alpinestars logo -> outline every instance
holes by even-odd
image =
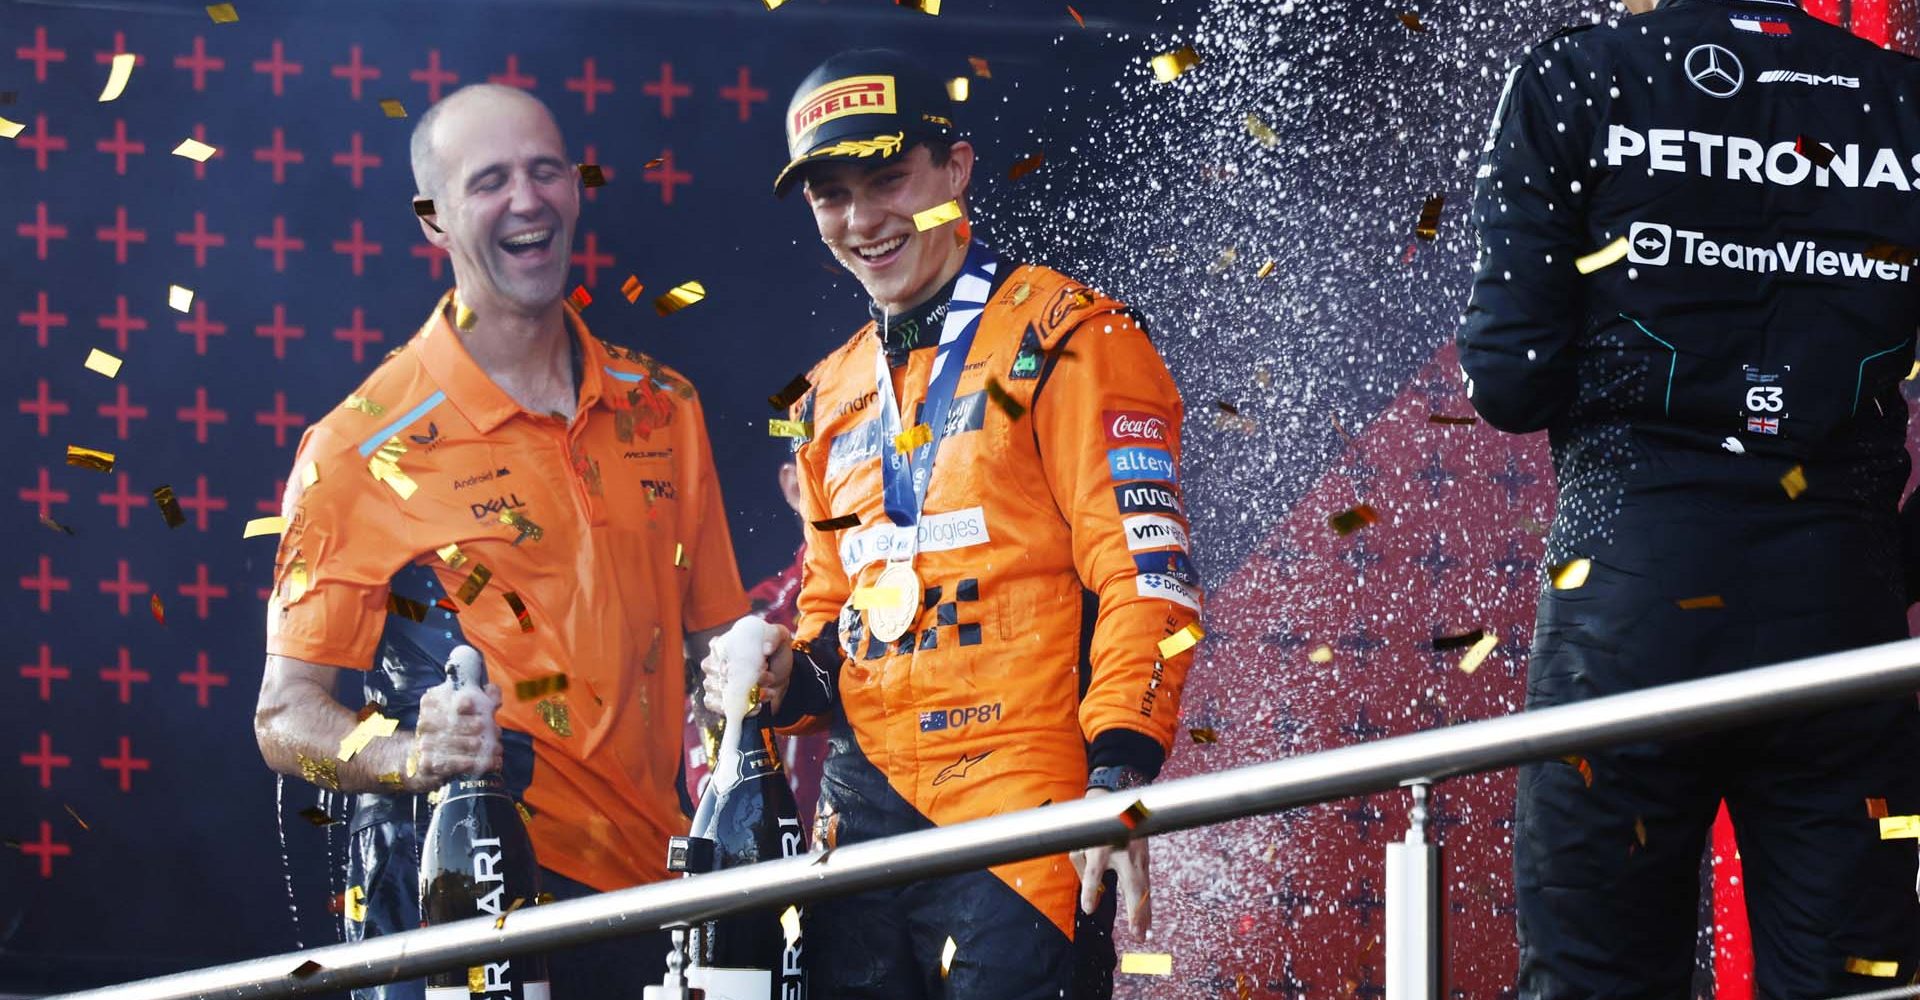
[[[1809,276],[1850,278],[1902,282],[1910,281],[1911,266],[1870,257],[1861,252],[1844,252],[1822,249],[1812,240],[1780,240],[1768,247],[1712,240],[1700,231],[1680,229],[1661,223],[1635,222],[1628,233],[1628,260],[1636,264],[1658,266],[1673,264],[1724,268],[1755,273],[1795,273]]]

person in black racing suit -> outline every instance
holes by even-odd
[[[1482,254],[1458,341],[1469,397],[1483,418],[1505,432],[1549,431],[1559,491],[1529,670],[1527,706],[1548,706],[1906,637],[1896,509],[1909,468],[1902,380],[1912,364],[1920,300],[1912,250],[1920,241],[1920,67],[1778,1],[1670,0],[1649,13],[1561,33],[1527,53],[1511,73],[1478,174],[1474,208]],[[1759,993],[1773,998],[1842,994],[1908,983],[1920,969],[1920,916],[1912,841],[1881,839],[1878,816],[1920,813],[1920,709],[1908,697],[1522,768],[1514,836],[1522,998],[1689,996],[1704,837],[1723,797],[1733,816],[1744,861]]]

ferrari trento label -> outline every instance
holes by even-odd
[[[788,135],[790,144],[798,136],[829,121],[856,114],[894,114],[897,109],[895,80],[891,75],[871,75],[845,78],[827,83],[808,94],[796,104],[788,124]]]

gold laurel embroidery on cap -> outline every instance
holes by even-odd
[[[904,132],[880,136],[870,140],[843,140],[833,146],[823,148],[809,153],[808,158],[839,155],[864,158],[876,155],[891,156],[899,152],[904,143]]]

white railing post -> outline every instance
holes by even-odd
[[[1427,841],[1428,801],[1431,785],[1425,779],[1407,783],[1414,801],[1409,813],[1409,828],[1403,841],[1386,845],[1386,1000],[1438,1000],[1440,993],[1440,943],[1442,915],[1440,911],[1440,846]]]

